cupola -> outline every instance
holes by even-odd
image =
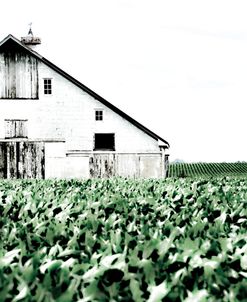
[[[37,45],[41,44],[41,39],[39,37],[35,37],[33,34],[31,26],[32,26],[32,22],[31,24],[30,22],[29,27],[28,35],[24,37],[21,37],[21,42],[25,45],[33,49],[35,49]]]

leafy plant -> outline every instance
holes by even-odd
[[[247,293],[247,242],[246,238],[247,220],[247,181],[243,178],[216,178],[145,180],[115,179],[101,180],[97,179],[83,180],[46,180],[0,181],[0,301],[57,301],[61,302],[80,301],[154,301],[245,301]]]

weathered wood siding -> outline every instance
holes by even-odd
[[[139,156],[135,154],[121,154],[121,155],[117,157],[117,169],[118,175],[125,177],[128,177],[137,178],[140,176],[139,169]]]
[[[1,180],[3,177],[4,179],[7,178],[7,164],[6,166],[7,158],[7,145],[5,144],[1,144],[0,142],[0,176]]]
[[[15,52],[14,50],[10,49],[6,49],[0,53],[0,99],[38,99],[38,60],[26,53],[20,50]]]
[[[164,173],[164,167],[161,153],[153,154],[135,154],[101,153],[97,153],[89,155],[89,174],[91,178],[107,178],[119,176],[125,177],[138,178],[158,178],[163,177]],[[77,166],[81,162],[79,156]],[[84,170],[86,173],[87,167],[85,166]]]
[[[6,165],[7,173],[7,178],[9,179],[18,178],[17,163],[18,165],[17,152],[16,143],[12,142],[10,142],[6,144],[6,148],[7,152],[6,154],[7,156],[5,164]]]
[[[9,142],[0,142],[0,178],[15,179],[19,178],[23,179],[28,178],[45,178],[45,173],[44,142],[20,142],[13,141]]]
[[[27,142],[20,142],[19,145],[19,151],[18,174],[18,178],[37,178],[41,179],[45,178],[44,162],[44,143],[40,142],[39,143]]]
[[[110,154],[95,154],[91,156],[90,155],[89,162],[90,176],[93,178],[103,178],[112,177],[116,175],[115,168],[116,170],[116,166],[115,164],[116,158],[115,154],[108,153]]]
[[[5,138],[27,138],[27,120],[5,120]]]

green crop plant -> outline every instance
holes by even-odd
[[[247,301],[247,182],[245,178],[170,178],[163,180],[98,179],[82,180],[46,180],[0,181],[0,301],[68,302],[73,301],[132,301],[136,302],[181,301],[212,301]]]
[[[173,163],[169,164],[168,169],[168,177],[177,177],[181,178],[190,177],[210,177],[208,176],[217,177],[224,177],[228,176],[235,177],[242,177],[247,176],[247,162],[237,162],[235,163]]]

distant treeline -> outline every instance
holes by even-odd
[[[225,163],[172,163],[169,165],[168,172],[168,177],[178,177],[211,176],[242,176],[246,175],[247,177],[247,162],[243,162],[227,163],[223,162]]]

